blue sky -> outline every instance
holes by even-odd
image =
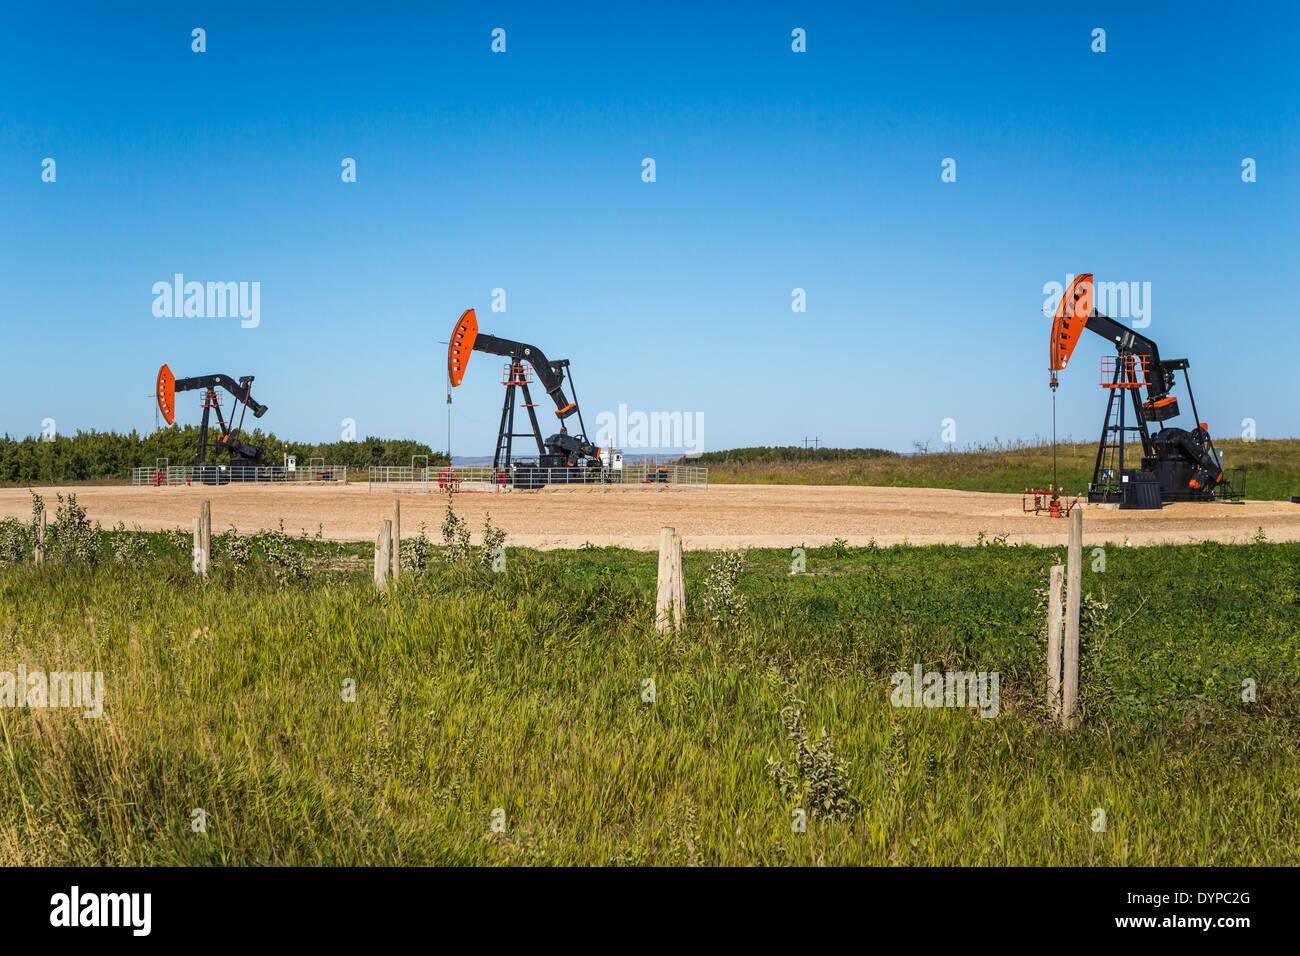
[[[410,4],[125,4],[111,5],[6,5],[0,20],[0,259],[6,375],[0,391],[0,433],[33,434],[51,417],[59,430],[153,428],[152,380],[163,361],[177,374],[256,374],[255,395],[271,409],[260,425],[295,440],[336,440],[347,417],[359,432],[446,444],[445,338],[461,310],[475,306],[483,329],[571,359],[589,429],[598,410],[700,412],[708,448],[799,442],[805,435],[835,446],[938,447],[943,418],[955,418],[957,444],[1051,434],[1043,284],[1090,270],[1101,280],[1151,283],[1149,334],[1167,357],[1189,357],[1200,414],[1216,435],[1236,436],[1248,416],[1262,438],[1300,435],[1292,281],[1297,261],[1297,13],[1294,5],[1082,4],[736,4]],[[180,272],[189,280],[261,282],[260,325],[245,329],[236,318],[156,318],[152,286]],[[500,360],[477,354],[453,405],[453,451],[490,454],[501,403]],[[1105,404],[1096,369],[1106,343],[1088,335],[1058,392],[1058,431],[1093,440]],[[178,421],[197,421],[198,399],[181,397]],[[357,160],[357,182],[341,182],[342,158]],[[941,160],[956,159],[957,182],[941,183]],[[807,30],[807,53],[791,52],[793,28]],[[192,28],[206,29],[207,52],[191,52]],[[806,313],[791,312],[792,289],[806,289]],[[1256,160],[1257,182],[1241,181],[1242,158]],[[489,49],[495,27],[506,29],[506,53]],[[41,182],[43,158],[56,159],[56,182]],[[642,182],[642,158],[655,158],[656,182]],[[491,312],[494,288],[506,289],[506,312]],[[1106,29],[1106,53],[1091,52],[1096,27]]]

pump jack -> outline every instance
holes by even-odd
[[[461,385],[472,352],[477,351],[509,358],[502,377],[506,389],[493,463],[494,473],[507,475],[515,488],[536,488],[548,483],[594,482],[600,480],[603,473],[602,451],[587,439],[575,389],[573,402],[566,397],[563,387],[569,360],[549,360],[539,347],[479,332],[475,311],[471,308],[462,313],[449,338],[448,371],[451,387]],[[534,374],[554,403],[560,424],[559,432],[543,439],[529,387]],[[514,458],[514,438],[534,439],[537,450],[537,461],[519,461]],[[515,411],[519,393],[532,429],[528,432],[515,432]],[[566,422],[576,415],[579,432],[570,435]]]
[[[1187,359],[1162,360],[1155,342],[1093,308],[1093,274],[1081,274],[1066,289],[1053,324],[1050,342],[1050,386],[1055,394],[1058,371],[1064,370],[1085,328],[1114,343],[1117,355],[1102,359],[1102,386],[1108,389],[1107,409],[1088,495],[1089,502],[1117,504],[1124,509],[1159,509],[1166,502],[1241,498],[1245,491],[1224,477],[1221,452],[1214,448],[1206,423],[1200,423],[1191,389]],[[1182,370],[1196,426],[1190,430],[1163,426],[1153,433],[1147,423],[1161,424],[1179,414],[1178,399],[1171,394],[1177,370]],[[1124,444],[1130,433],[1136,433],[1143,447],[1140,468],[1126,468]],[[1132,424],[1127,421],[1126,402],[1132,402]],[[1138,389],[1146,387],[1147,400],[1142,402]]]
[[[175,378],[168,365],[164,364],[158,372],[156,392],[158,406],[167,425],[175,424],[175,392],[203,389],[202,415],[194,464],[196,468],[206,468],[209,444],[215,449],[229,452],[230,467],[224,480],[244,480],[245,474],[263,466],[264,449],[242,442],[241,435],[244,414],[251,409],[255,418],[260,418],[268,409],[251,397],[252,375],[237,379],[220,373],[179,379]],[[232,412],[231,422],[226,421],[216,391],[218,387],[225,389],[242,407],[238,426],[234,421]],[[209,417],[215,409],[219,433],[209,443]],[[211,478],[218,483],[224,483],[217,470],[213,468]],[[201,472],[201,480],[212,484],[205,472]]]

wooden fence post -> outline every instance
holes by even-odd
[[[202,525],[201,516],[196,516],[193,520],[193,525],[192,570],[197,574],[202,574]]]
[[[45,543],[46,539],[47,519],[46,509],[42,506],[37,525],[37,537],[34,557],[35,563],[43,563],[46,555],[46,548]]]
[[[684,586],[682,576],[682,559],[681,540],[673,528],[666,527],[661,529],[655,623],[656,628],[661,634],[680,624],[684,609]]]
[[[685,614],[684,577],[683,572],[683,547],[681,535],[674,533],[672,539],[673,550],[672,555],[673,580],[674,584],[672,596],[672,614],[675,627],[680,627]]]
[[[376,586],[380,593],[387,593],[387,579],[391,565],[392,521],[387,519],[382,522],[376,541],[374,563],[374,576]]]
[[[401,544],[400,499],[394,498],[393,529],[392,560],[392,576],[394,581],[398,580],[401,568],[400,551]]]
[[[1070,515],[1067,574],[1062,715],[1066,729],[1074,730],[1079,724],[1077,706],[1079,671],[1079,636],[1081,597],[1082,559],[1082,509],[1073,509]]]
[[[1060,717],[1060,696],[1062,673],[1062,604],[1065,569],[1064,565],[1055,565],[1050,570],[1050,578],[1048,604],[1048,661],[1047,706],[1051,717]]]
[[[201,505],[200,517],[201,521],[201,540],[200,545],[202,553],[201,558],[201,572],[204,577],[208,576],[211,553],[211,509],[210,500],[204,500]]]

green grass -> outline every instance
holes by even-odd
[[[973,491],[1018,493],[1028,488],[1045,488],[1052,478],[1052,445],[1023,444],[1019,445],[917,455],[884,454],[875,449],[847,450],[823,449],[816,455],[797,449],[743,449],[710,453],[691,463],[708,465],[710,482],[723,483],[842,485],[851,484],[896,487],[929,487]],[[1281,499],[1300,494],[1300,439],[1246,441],[1216,440],[1228,469],[1245,468],[1247,496],[1254,499]],[[1057,447],[1058,482],[1071,494],[1081,493],[1090,481],[1096,457],[1096,443],[1064,443]],[[1140,446],[1130,445],[1125,452],[1135,463],[1141,459]],[[862,457],[851,457],[854,451],[863,451]]]
[[[369,581],[364,547],[295,541],[315,566],[309,581],[280,586],[257,551],[247,570],[216,564],[206,584],[190,573],[186,555],[155,535],[147,565],[0,567],[0,668],[103,670],[108,698],[99,721],[62,710],[1,710],[0,862],[7,864],[610,864],[1300,864],[1299,547],[1273,544],[1112,549],[1104,573],[1085,572],[1085,590],[1108,605],[1083,642],[1081,730],[1067,736],[1046,716],[1042,702],[1043,642],[1035,592],[1060,551],[1027,547],[810,549],[806,574],[791,576],[788,552],[750,551],[739,585],[749,604],[738,628],[717,628],[699,619],[708,554],[686,554],[689,626],[663,638],[651,626],[656,555],[610,549],[541,553],[510,548],[505,573],[436,565],[379,598]],[[810,736],[825,727],[862,809],[845,822],[813,816],[805,833],[792,832],[792,808],[769,774],[767,759],[791,760],[780,714],[793,686]],[[913,667],[1000,671],[1001,715],[984,721],[970,711],[892,708],[889,675]],[[1257,681],[1258,702],[1240,702],[1241,680]],[[191,831],[193,809],[207,811],[206,833]],[[1091,830],[1094,807],[1107,811],[1106,833]],[[505,832],[490,830],[494,809],[505,810]],[[356,681],[356,703],[341,699],[346,679]],[[656,682],[656,702],[642,702],[646,678]]]

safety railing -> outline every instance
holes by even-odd
[[[525,465],[506,471],[483,466],[369,466],[367,483],[368,490],[417,493],[443,492],[449,489],[460,492],[502,492],[512,490],[535,490],[543,487],[582,486],[605,488],[620,486],[642,487],[693,486],[708,489],[708,469],[703,467],[655,464],[651,462],[624,463],[621,468],[541,468]]]
[[[613,483],[630,484],[647,484],[696,485],[708,488],[708,471],[706,467],[672,464],[660,465],[648,462],[625,462],[622,468],[614,471]]]
[[[495,472],[489,467],[464,467],[448,468],[444,466],[369,466],[368,471],[368,490],[402,491],[420,493],[445,491],[449,487],[457,491],[491,491],[500,490],[510,477],[505,472]]]
[[[249,465],[161,466],[133,468],[131,474],[131,485],[150,486],[222,485],[236,483],[347,484],[347,467],[314,462],[289,469],[281,465],[253,466]]]

